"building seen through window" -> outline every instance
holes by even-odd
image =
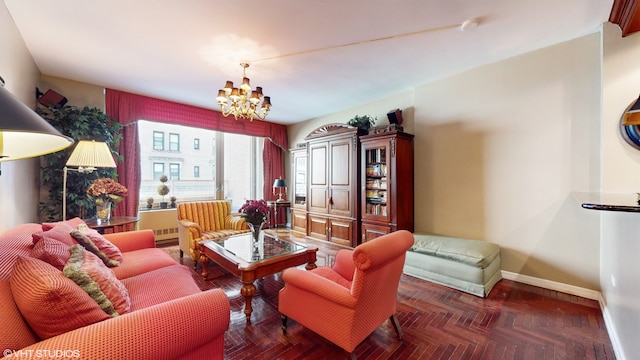
[[[154,198],[155,205],[163,199],[157,192],[160,176],[165,175],[170,179],[166,184],[170,189],[167,199],[173,196],[177,197],[177,202],[220,199],[227,199],[231,201],[233,211],[237,211],[247,199],[263,199],[263,166],[262,155],[264,138],[220,132],[185,126],[142,120],[138,120],[138,129],[140,148],[141,183],[140,188],[140,209],[145,208],[147,198]],[[189,146],[180,146],[181,141],[194,144],[193,149]],[[212,149],[210,154],[202,153],[201,146],[205,149]]]

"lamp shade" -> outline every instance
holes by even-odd
[[[115,168],[116,164],[114,160],[111,152],[108,146],[105,142],[99,142],[91,140],[80,140],[67,161],[66,166],[92,168]]]
[[[23,103],[2,86],[0,81],[0,161],[8,161],[40,156],[61,150],[73,144],[73,139],[63,135],[44,119],[34,111]]]
[[[286,180],[282,179],[275,179],[273,186],[273,188],[286,188],[287,186]]]

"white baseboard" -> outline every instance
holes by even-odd
[[[592,290],[553,281],[515,273],[501,270],[503,278],[526,284],[540,287],[582,297],[589,299],[598,301],[601,299],[601,295],[599,291]]]
[[[598,301],[602,313],[606,328],[610,338],[615,355],[617,360],[626,360],[623,352],[609,312],[607,310],[606,304],[602,296],[601,292],[553,281],[501,270],[503,278],[514,281],[551,290],[557,291],[589,299]]]

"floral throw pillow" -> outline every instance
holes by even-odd
[[[73,230],[69,233],[75,240],[97,256],[109,267],[119,266],[123,259],[121,251],[114,245],[96,231],[92,229],[88,229],[83,231],[77,230]]]
[[[104,265],[102,261],[95,255],[87,251],[80,245],[75,245],[70,248],[71,255],[66,265],[63,270],[63,274],[68,278],[72,280],[86,292],[109,316],[114,317],[129,312],[131,308],[131,304],[128,292],[124,285],[116,278],[114,273]]]

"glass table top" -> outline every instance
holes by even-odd
[[[250,233],[242,234],[220,239],[216,239],[204,244],[211,249],[223,250],[246,262],[251,263],[260,261],[306,249],[303,245],[283,240],[269,236],[261,232],[259,241],[255,242]]]

